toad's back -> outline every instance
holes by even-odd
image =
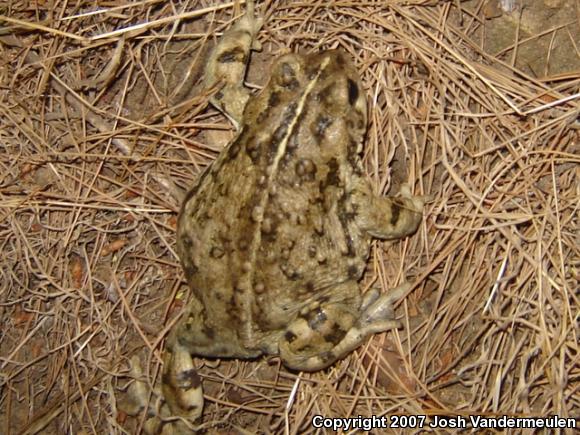
[[[222,339],[243,340],[245,348],[256,346],[267,352],[270,334],[280,333],[304,306],[316,300],[349,300],[358,305],[358,294],[345,294],[337,284],[361,278],[368,254],[370,236],[359,228],[358,213],[370,194],[368,183],[362,175],[360,157],[361,145],[366,125],[366,104],[358,76],[350,61],[342,52],[332,50],[306,56],[285,55],[276,62],[268,85],[259,94],[251,98],[244,112],[240,134],[219,156],[185,200],[179,219],[177,239],[179,253],[190,286],[200,303],[204,327]]]

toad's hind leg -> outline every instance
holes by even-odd
[[[204,401],[202,387],[200,379],[193,365],[193,361],[189,351],[183,346],[175,342],[171,349],[166,349],[164,355],[164,370],[162,378],[162,392],[170,411],[169,415],[183,418],[185,420],[190,423],[195,422],[202,414]],[[176,421],[167,428],[163,433],[173,434],[191,433],[190,426],[183,421]]]
[[[145,411],[147,416],[143,426],[143,433],[150,435],[182,435],[194,433],[194,422],[201,416],[203,408],[203,394],[199,377],[193,367],[193,361],[188,351],[182,346],[177,344],[164,351],[164,371],[162,377],[162,391],[165,401],[158,401],[159,390],[156,386],[151,392],[148,384],[144,381],[145,376],[142,369],[139,357],[135,356],[131,359],[131,376],[135,380],[129,387],[126,395],[121,398],[118,403],[119,409],[132,416],[136,416]]]
[[[249,91],[243,84],[251,49],[258,50],[259,45],[255,38],[263,23],[263,19],[255,16],[253,1],[248,1],[245,15],[238,20],[221,38],[209,57],[205,71],[204,87],[209,88],[221,83],[223,87],[210,99],[211,103],[229,118],[239,130],[243,112],[250,95]]]
[[[394,313],[392,307],[392,302],[400,297],[407,287],[400,287],[382,296],[375,289],[366,293],[360,308],[351,301],[345,301],[315,304],[302,312],[288,327],[279,344],[280,355],[285,365],[296,370],[311,371],[320,370],[329,366],[361,345],[370,335],[399,327],[400,323],[394,319]],[[341,284],[348,295],[359,291],[357,282],[352,281]]]

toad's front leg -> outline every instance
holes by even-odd
[[[362,205],[359,220],[360,218],[359,227],[373,237],[390,240],[401,238],[413,234],[417,229],[422,219],[422,215],[425,202],[428,198],[424,196],[413,196],[408,185],[404,184],[401,188],[399,197],[386,197],[373,195],[366,185],[361,191],[361,198],[357,199]]]

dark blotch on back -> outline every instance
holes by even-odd
[[[346,224],[355,220],[357,216],[357,213],[355,212],[341,212],[341,215],[339,216],[340,220],[345,222]]]
[[[267,107],[259,113],[256,119],[256,123],[259,125],[264,124],[268,116],[271,112],[269,107]]]
[[[277,107],[281,100],[278,92],[272,92],[269,97],[268,103],[268,107],[271,108]]]
[[[299,83],[296,77],[296,72],[291,65],[287,63],[283,63],[280,67],[280,79],[279,84],[287,89],[291,91],[296,89],[299,87]]]
[[[346,239],[347,251],[346,256],[351,257],[351,258],[356,256],[356,251],[354,246],[354,242],[352,238],[348,232],[348,227],[345,222],[342,221],[339,216],[339,220],[341,220],[345,234]]]
[[[257,163],[260,156],[261,155],[260,151],[263,145],[263,143],[257,142],[254,136],[246,142],[246,154],[249,156],[253,163]]]
[[[328,168],[328,172],[326,178],[324,182],[325,186],[340,186],[341,182],[340,179],[339,168],[339,164],[337,158],[332,158],[327,162]]]
[[[353,80],[349,78],[348,81],[348,96],[350,105],[352,105],[357,101],[359,94],[359,90],[357,85]]]
[[[348,268],[348,274],[349,278],[353,279],[358,278],[358,268],[354,265],[350,265]]]
[[[326,130],[331,123],[332,123],[332,119],[326,115],[320,114],[315,121],[314,132],[315,137],[319,140],[323,138]]]
[[[296,102],[292,102],[294,103],[289,104],[285,111],[280,123],[279,127],[274,131],[270,145],[271,150],[275,153],[277,150],[280,143],[287,133],[290,124],[296,115],[297,108],[298,106]]]
[[[236,139],[230,146],[227,152],[228,157],[232,160],[236,158],[241,148],[240,141]]]
[[[357,142],[352,139],[349,143],[347,157],[348,162],[349,162],[354,174],[361,177],[364,173],[360,157],[357,152]]]

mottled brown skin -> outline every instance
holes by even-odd
[[[185,312],[167,339],[163,392],[173,414],[193,419],[201,414],[201,393],[190,355],[213,357],[254,358],[263,355],[279,355],[286,366],[294,369],[311,371],[325,368],[363,343],[369,335],[396,327],[391,307],[392,298],[371,290],[362,298],[358,283],[364,272],[372,237],[387,239],[399,238],[414,233],[421,220],[423,201],[404,189],[400,198],[387,198],[374,195],[361,165],[362,143],[366,128],[366,99],[357,73],[346,53],[336,50],[305,55],[289,54],[278,59],[273,66],[270,81],[259,94],[250,97],[242,112],[239,106],[243,74],[252,38],[245,38],[260,27],[246,15],[234,38],[226,35],[217,47],[209,66],[210,85],[222,80],[229,92],[218,92],[212,103],[225,111],[240,127],[239,133],[205,172],[185,199],[178,219],[177,250],[192,294]],[[245,37],[243,49],[237,45]]]
[[[289,54],[280,58],[273,68],[271,80],[262,92],[249,101],[243,116],[242,128],[235,140],[227,146],[185,199],[178,221],[177,248],[192,294],[192,301],[170,338],[198,356],[250,358],[265,354],[279,355],[281,342],[293,343],[297,335],[289,325],[303,318],[313,332],[301,357],[283,361],[290,367],[302,370],[319,370],[345,355],[330,353],[360,317],[361,296],[357,283],[365,269],[372,234],[385,238],[401,237],[415,230],[421,218],[420,209],[408,198],[389,200],[392,205],[384,207],[386,198],[375,197],[363,172],[360,157],[361,145],[366,127],[366,102],[358,76],[349,59],[341,51],[327,51],[304,56]],[[337,311],[339,321],[325,322],[325,310]],[[324,333],[315,335],[320,327]]]
[[[349,279],[358,280],[363,273],[371,236],[360,230],[359,215],[369,183],[360,178],[361,169],[356,149],[364,134],[366,105],[359,92],[358,79],[349,62],[337,51],[303,57],[287,55],[275,65],[270,85],[247,105],[240,134],[222,153],[185,200],[178,222],[177,247],[189,285],[197,302],[177,329],[180,342],[200,355],[227,357],[254,357],[263,353],[277,354],[279,341],[289,323],[299,315],[301,310],[316,301],[342,301],[360,306],[358,292],[335,294],[334,285]],[[305,83],[316,74],[320,77],[299,109]],[[320,73],[320,59],[330,59],[329,65]]]

